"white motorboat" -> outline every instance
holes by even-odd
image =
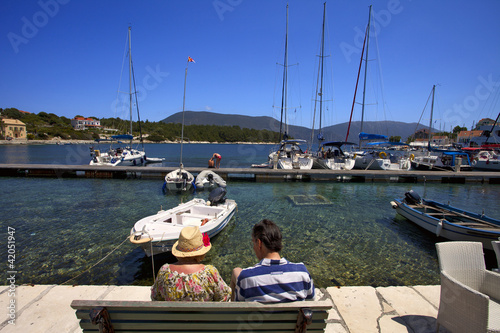
[[[127,146],[123,148],[114,148],[110,147],[106,152],[102,152],[98,149],[91,151],[92,158],[89,164],[91,165],[122,166],[141,166],[147,164],[146,152]],[[132,140],[132,135],[115,135],[117,136],[112,136],[112,140],[127,139]]]
[[[173,244],[177,241],[182,228],[186,226],[199,226],[201,233],[207,233],[211,238],[219,233],[230,221],[237,209],[237,203],[233,200],[225,199],[226,190],[223,188],[216,188],[211,192],[207,201],[197,198],[168,210],[161,210],[156,214],[144,218],[136,222],[130,233],[130,242],[134,244],[140,245],[148,256],[171,251]]]
[[[422,199],[418,194],[413,191],[405,192],[405,198],[401,200],[397,199],[391,202],[391,206],[401,215],[421,227],[433,233],[437,236],[456,241],[477,241],[482,242],[484,248],[492,250],[492,241],[498,240],[500,236],[500,220],[489,217],[482,214],[473,213],[444,204],[429,200]]]
[[[226,187],[226,182],[221,176],[214,172],[210,170],[202,170],[197,176],[195,180],[195,186],[197,190],[211,190],[218,187]]]
[[[440,152],[434,151],[427,154],[428,155],[418,156],[411,160],[411,165],[412,169],[419,170],[424,170],[431,171],[429,170],[439,171],[443,170],[462,171],[468,171],[472,170],[472,166],[468,154],[464,152],[456,151],[442,151]]]
[[[273,151],[268,157],[270,165],[276,168],[283,169],[306,169],[304,170],[312,169],[313,163],[313,159],[311,154],[307,154],[303,152],[299,145],[300,144],[304,144],[307,142],[305,140],[294,139],[290,140],[282,140],[280,145],[277,151]]]
[[[166,190],[174,192],[181,192],[190,190],[194,181],[195,177],[189,172],[181,167],[172,171],[165,176],[165,182],[163,186],[164,191]]]

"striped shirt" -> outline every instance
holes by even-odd
[[[263,259],[256,265],[242,270],[237,280],[235,291],[235,301],[254,301],[266,303],[301,301],[314,298],[314,285],[311,277],[307,269],[303,263],[292,263],[283,258],[279,260]]]

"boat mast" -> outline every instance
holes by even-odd
[[[132,89],[132,64],[131,43],[131,28],[129,25],[128,29],[129,45],[129,98],[130,118],[130,135],[132,136],[131,143],[132,143],[133,136],[132,131],[132,113],[133,108],[132,103],[133,105],[133,101],[132,94],[133,96]]]
[[[484,144],[485,145],[487,144],[492,132],[493,132],[495,127],[499,120],[500,116],[500,111],[499,113],[487,137]]]
[[[288,56],[287,52],[288,46],[288,4],[287,2],[286,13],[286,25],[285,42],[284,65],[283,75],[282,96],[281,110],[280,131],[280,135],[279,140],[281,143],[282,137],[283,114],[285,118],[285,133],[288,133],[286,112],[287,108],[287,78]]]
[[[428,149],[430,152],[431,148],[432,128],[433,113],[434,101],[435,89],[435,85],[433,85],[432,92],[431,109],[430,119],[429,130],[429,134]]]
[[[321,146],[321,143],[324,139],[322,132],[322,116],[323,94],[323,88],[324,66],[324,53],[325,35],[325,31],[326,9],[326,1],[324,4],[322,31],[321,54],[320,52],[320,89],[318,94],[319,96],[319,129],[318,138],[319,146]]]
[[[184,90],[183,99],[182,118],[181,137],[181,141],[180,160],[180,167],[182,170],[183,166],[182,159],[183,147],[183,143],[184,123],[185,104],[186,86],[188,69],[189,62],[193,60],[189,57],[188,58],[185,70]]]
[[[364,84],[363,90],[362,105],[362,112],[361,121],[360,132],[363,132],[364,111],[365,105],[365,99],[367,75],[368,60],[369,42],[370,27],[372,11],[372,5],[370,5],[369,8],[369,16],[366,34],[366,54],[365,63]],[[359,141],[359,146],[361,149],[361,138]]]

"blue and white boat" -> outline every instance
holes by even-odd
[[[470,212],[444,204],[429,200],[422,199],[417,193],[411,190],[405,193],[405,199],[396,199],[391,202],[392,207],[401,215],[421,227],[435,234],[436,236],[455,241],[475,241],[483,243],[483,248],[493,250],[491,241],[497,241],[500,237],[500,220],[489,217],[483,214],[479,214]]]
[[[207,201],[201,198],[197,198],[167,210],[161,210],[157,213],[153,215],[145,217],[136,222],[130,233],[130,242],[134,244],[140,245],[148,256],[171,251],[173,244],[178,240],[181,230],[186,226],[199,226],[201,233],[207,233],[210,238],[216,235],[230,222],[237,209],[237,203],[233,200],[225,199],[226,190],[220,187],[213,190],[210,194]]]

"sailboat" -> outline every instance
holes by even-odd
[[[410,170],[410,158],[402,155],[394,155],[384,150],[376,150],[372,149],[368,151],[362,150],[349,153],[350,156],[355,160],[354,169],[390,170]],[[352,106],[350,119],[346,137],[346,142],[348,138],[353,111],[356,100],[356,96],[363,59],[365,60],[362,105],[361,125],[359,137],[359,147],[361,150],[362,142],[368,140],[385,140],[384,144],[388,145],[400,143],[392,143],[387,140],[387,136],[375,134],[363,133],[363,127],[367,79],[370,32],[372,12],[372,7],[370,4],[368,23],[365,34],[356,84]]]
[[[188,67],[189,63],[195,61],[190,57],[188,57],[185,73],[184,87],[182,119],[181,139],[180,152],[180,165],[179,169],[177,169],[167,174],[165,178],[165,182],[163,187],[171,191],[179,192],[183,191],[187,191],[191,188],[195,178],[191,173],[184,169],[182,161],[183,147],[184,124],[185,104],[186,86]]]
[[[134,89],[135,87],[135,80],[133,77],[132,61],[131,46],[131,26],[128,29],[128,36],[129,46],[128,50],[129,58],[129,98],[130,120],[130,130],[129,134],[115,135],[111,137],[111,140],[105,139],[103,140],[99,139],[98,142],[103,141],[110,141],[111,145],[107,151],[102,152],[98,149],[91,148],[91,158],[90,165],[117,166],[141,166],[150,163],[157,163],[163,161],[163,158],[147,158],[143,145],[142,150],[132,148],[132,143],[133,137],[132,133],[133,117],[133,96],[135,93],[132,88],[132,82],[134,82]],[[122,143],[122,140],[129,140],[129,145],[124,147],[112,148],[112,142]],[[138,109],[137,96],[135,102]],[[142,142],[142,132],[141,134],[141,144]]]
[[[287,86],[288,64],[288,5],[287,3],[286,12],[286,24],[285,45],[282,93],[280,129],[280,142],[278,148],[270,153],[268,157],[268,164],[270,167],[284,169],[311,169],[313,165],[313,160],[311,154],[307,154],[302,150],[301,145],[307,144],[305,140],[297,139],[288,139],[288,134],[286,121],[287,103]],[[286,126],[283,134],[283,125]],[[285,116],[285,125],[283,120],[283,116]]]
[[[436,170],[438,171],[443,170],[464,171],[472,170],[471,162],[468,154],[464,151],[452,150],[436,149],[431,146],[432,136],[432,123],[434,102],[435,90],[435,86],[434,84],[431,93],[432,97],[430,117],[428,149],[427,153],[424,155],[414,157],[411,161],[411,168],[418,170]]]
[[[313,160],[313,168],[337,170],[351,170],[354,166],[354,159],[344,154],[343,150],[341,148],[343,145],[355,143],[343,142],[331,142],[333,141],[324,142],[325,138],[322,132],[323,104],[323,97],[325,96],[323,86],[324,80],[325,36],[326,14],[326,1],[324,5],[322,29],[318,76],[316,87],[316,95],[314,107],[313,129],[311,133],[311,146],[314,138],[314,127],[317,105],[319,108],[319,125],[317,137],[319,143],[318,150],[314,155]]]

